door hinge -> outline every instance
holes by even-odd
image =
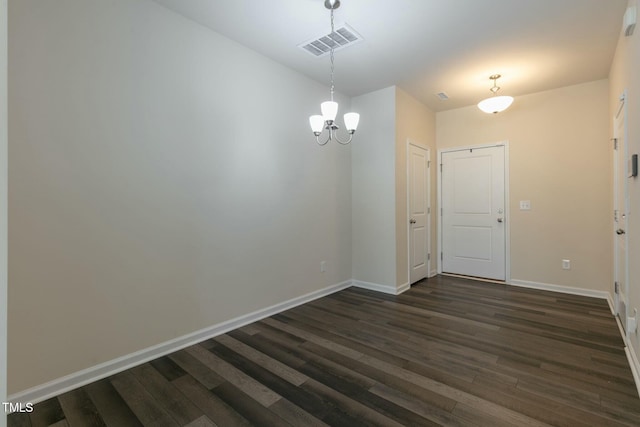
[[[441,252],[441,262],[443,259],[443,252]]]
[[[430,253],[428,253],[427,258],[427,260],[430,260],[431,258]]]
[[[616,280],[614,283],[614,292],[617,294],[619,294],[619,284]]]
[[[443,169],[443,165],[441,162],[440,167],[440,168],[441,173]]]
[[[613,142],[613,146],[614,150],[617,150],[618,148],[618,138],[613,138],[611,139]]]
[[[427,209],[427,213],[430,214],[431,213],[431,209],[429,206]]]
[[[443,208],[441,208],[441,216],[443,216]]]
[[[431,161],[429,161],[431,160],[427,161],[427,165],[429,169],[430,167]]]

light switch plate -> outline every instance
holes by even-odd
[[[520,203],[520,210],[531,210],[531,201],[529,200],[521,200]]]

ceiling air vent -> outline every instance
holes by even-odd
[[[441,101],[445,101],[449,99],[449,96],[444,92],[440,92],[434,95],[439,98]]]
[[[345,24],[336,28],[334,32],[312,39],[297,46],[315,57],[321,57],[329,53],[332,47],[336,51],[357,43],[363,40],[361,36],[350,27]]]

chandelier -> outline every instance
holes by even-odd
[[[345,127],[348,133],[348,140],[341,140],[336,133],[339,128],[335,122],[338,110],[338,103],[334,101],[334,48],[332,44],[330,48],[331,77],[330,94],[330,101],[323,102],[321,105],[321,115],[314,115],[310,116],[309,120],[312,131],[316,138],[316,142],[320,145],[326,145],[329,141],[334,140],[341,144],[345,145],[351,142],[359,121],[359,114],[354,112],[349,112],[344,115],[344,121]],[[328,37],[333,39],[334,33],[334,10],[340,6],[340,0],[325,0],[324,4],[326,8],[330,10],[331,32]],[[328,130],[328,135],[322,143],[320,137],[324,130]]]
[[[495,114],[502,111],[506,110],[512,103],[514,99],[510,96],[497,96],[497,92],[501,89],[496,85],[497,79],[501,78],[501,74],[495,74],[489,77],[493,82],[493,87],[490,88],[490,91],[495,95],[485,99],[478,103],[478,108],[486,113],[491,113]]]

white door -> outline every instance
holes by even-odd
[[[627,145],[625,139],[625,126],[626,104],[622,97],[620,108],[617,115],[614,119],[614,240],[614,252],[615,310],[626,332],[628,283],[628,260],[627,249],[628,241],[626,232],[627,228],[628,205],[627,176]]]
[[[503,145],[444,152],[441,159],[442,235],[442,272],[499,280],[506,280],[506,225],[505,186],[505,149]]]
[[[421,147],[409,143],[408,148],[408,187],[409,223],[409,237],[410,283],[414,283],[428,276],[430,268],[430,256],[429,252],[430,242],[430,230],[429,175],[429,151]]]

